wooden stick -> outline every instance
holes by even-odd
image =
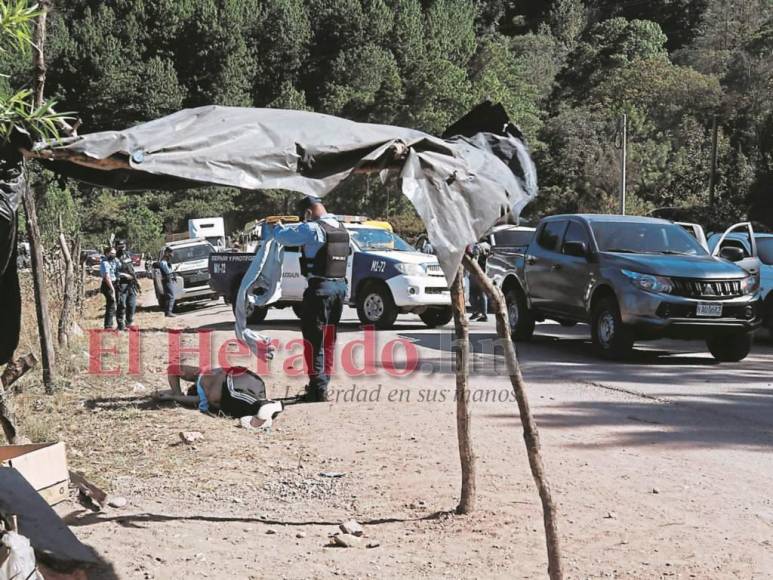
[[[9,387],[35,365],[37,361],[33,354],[30,353],[8,364],[0,377],[0,423],[7,441],[11,444],[15,444],[19,442],[20,438],[18,430],[16,426],[15,415],[12,401],[9,397],[6,388]]]
[[[59,243],[65,265],[65,269],[63,285],[63,291],[60,316],[58,328],[58,342],[61,347],[66,347],[69,343],[69,336],[71,331],[75,285],[74,267],[68,243],[64,233],[61,229],[61,217],[60,220],[60,228]]]
[[[469,385],[469,350],[468,321],[466,317],[464,287],[464,269],[460,267],[451,288],[451,297],[455,331],[455,341],[454,348],[456,360],[456,406],[457,434],[461,467],[462,480],[460,501],[456,509],[457,514],[469,514],[474,511],[476,500],[476,458],[473,447],[471,432],[471,416],[469,404],[470,400]]]
[[[463,264],[470,274],[484,290],[496,306],[496,314],[497,332],[503,344],[505,358],[511,382],[517,401],[523,430],[523,434],[532,475],[538,489],[542,505],[548,557],[548,572],[551,580],[559,580],[563,579],[562,557],[557,524],[557,511],[552,496],[541,455],[538,428],[530,410],[525,384],[510,334],[510,328],[505,299],[501,292],[482,270],[477,261],[464,255]]]
[[[121,169],[131,169],[128,159],[113,157],[105,159],[97,159],[65,149],[58,149],[56,150],[44,150],[38,151],[22,150],[22,154],[27,158],[42,159],[56,161],[67,161],[79,165],[95,169],[107,171]]]

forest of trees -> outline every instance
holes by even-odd
[[[761,0],[255,0],[59,0],[49,17],[47,95],[57,100],[57,110],[75,111],[83,121],[81,132],[119,129],[185,108],[209,104],[307,109],[363,121],[401,125],[437,133],[485,97],[502,103],[526,135],[539,171],[540,197],[525,213],[535,217],[561,211],[616,211],[620,176],[620,116],[628,113],[628,212],[641,214],[660,207],[707,207],[708,203],[713,121],[719,125],[716,203],[704,220],[727,223],[746,215],[773,227],[773,1]],[[162,232],[182,229],[188,217],[224,214],[233,228],[268,212],[283,211],[290,198],[287,194],[212,189],[170,193],[123,194],[54,181],[42,211],[53,215],[65,212],[72,227],[97,240],[112,232],[132,239],[137,249],[149,251],[159,246]],[[331,210],[410,221],[408,204],[392,186],[359,176],[332,194]],[[30,83],[30,63],[17,58],[1,65],[11,76],[0,80],[4,92]]]

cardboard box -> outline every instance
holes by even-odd
[[[0,446],[0,464],[15,468],[49,504],[53,505],[67,498],[68,494],[69,477],[66,459],[65,445],[61,442],[35,444]]]

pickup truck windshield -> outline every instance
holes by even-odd
[[[358,228],[348,230],[351,236],[359,250],[364,251],[374,250],[377,251],[385,250],[408,251],[415,252],[415,248],[398,236],[390,231],[378,228]]]
[[[198,260],[207,259],[213,251],[213,247],[208,244],[202,244],[193,246],[178,248],[174,249],[172,254],[171,261],[173,264]]]
[[[757,245],[758,257],[765,265],[773,265],[773,237],[767,238],[759,238],[755,236],[755,240]]]
[[[655,223],[628,221],[619,221],[613,222],[598,221],[590,223],[600,251],[605,252],[672,254],[699,256],[708,255],[698,241],[678,225],[669,223]]]

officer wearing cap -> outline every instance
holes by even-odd
[[[307,278],[308,286],[303,295],[301,323],[304,342],[304,355],[309,377],[309,383],[306,388],[306,400],[311,401],[325,401],[330,380],[329,373],[332,367],[337,328],[342,312],[347,290],[346,273],[349,250],[349,234],[340,222],[327,212],[319,197],[307,196],[300,201],[297,208],[303,223],[295,226],[275,225],[272,237],[285,246],[298,246],[302,247],[301,264],[301,273]]]
[[[177,316],[173,313],[175,301],[174,285],[176,278],[176,274],[173,269],[172,260],[173,252],[171,248],[165,247],[163,253],[162,259],[159,263],[164,299],[164,307],[165,317],[169,318]]]
[[[131,257],[126,250],[126,240],[119,240],[115,243],[117,266],[117,293],[116,297],[117,303],[117,307],[116,311],[118,330],[123,330],[132,325],[136,309],[137,295],[139,287]]]

